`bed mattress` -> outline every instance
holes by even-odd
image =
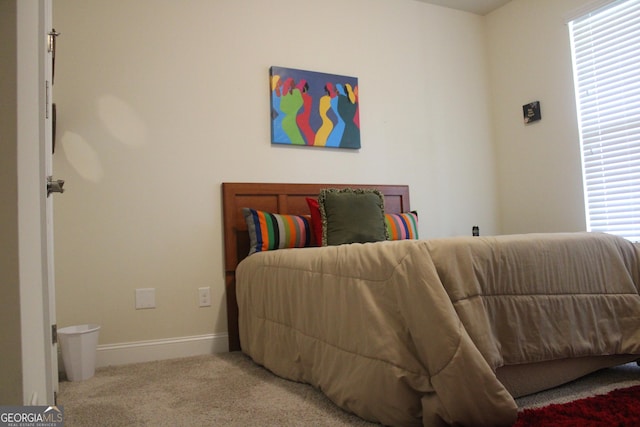
[[[512,425],[518,414],[513,396],[496,375],[498,368],[584,357],[640,354],[639,249],[624,239],[600,233],[556,233],[504,236],[395,241],[273,251],[250,255],[236,269],[240,338],[243,351],[277,375],[316,386],[338,405],[368,420],[390,425]]]

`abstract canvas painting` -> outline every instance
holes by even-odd
[[[358,78],[352,77],[273,66],[270,70],[271,110],[271,140],[273,144],[280,144],[357,149],[361,148],[359,115]]]

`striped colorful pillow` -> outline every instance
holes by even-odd
[[[397,214],[385,214],[385,224],[387,228],[390,240],[418,239],[418,216],[417,211],[410,211],[412,212]]]
[[[298,248],[310,246],[310,240],[311,234],[309,216],[276,214],[243,207],[242,211],[248,228],[250,240],[250,248],[249,255],[257,252],[280,249],[291,248]]]

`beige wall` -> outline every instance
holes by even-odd
[[[591,0],[514,0],[487,17],[487,35],[493,104],[493,122],[496,145],[500,223],[501,233],[584,231],[586,226],[579,139],[577,123],[569,33],[566,21],[575,11],[595,2]],[[535,100],[541,101],[542,121],[524,126],[521,106]]]
[[[226,332],[224,297],[220,186],[222,181],[312,182],[410,184],[413,208],[419,210],[422,237],[470,234],[472,225],[479,225],[483,234],[498,233],[487,58],[484,17],[411,1],[385,0],[322,0],[302,6],[298,0],[187,0],[87,1],[55,0],[54,25],[62,33],[57,58],[55,101],[58,107],[58,148],[54,157],[56,176],[67,180],[65,195],[56,199],[55,223],[58,324],[101,323],[100,344],[106,344]],[[271,146],[270,142],[268,69],[272,65],[358,76],[361,102],[362,150],[356,151]],[[134,288],[156,287],[156,310],[134,310]],[[212,286],[212,308],[197,307],[197,287]]]
[[[56,261],[59,325],[96,322],[102,325],[101,344],[226,332],[222,262],[220,183],[226,181],[406,183],[412,186],[412,207],[420,211],[420,236],[435,237],[467,234],[476,223],[484,234],[585,230],[583,193],[567,17],[593,0],[515,0],[485,17],[411,1],[381,0],[326,0],[302,11],[297,0],[253,1],[87,1],[55,0],[54,24],[63,34],[59,44],[55,100],[59,110],[56,175],[67,180],[68,191],[56,201]],[[269,143],[268,67],[274,65],[358,76],[360,85],[362,148],[359,152],[274,146]],[[134,310],[134,288],[156,287],[158,309]],[[543,121],[525,127],[520,106],[533,100],[541,100]],[[212,286],[212,308],[197,308],[197,287]]]

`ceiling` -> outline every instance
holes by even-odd
[[[494,10],[508,3],[511,0],[417,0],[423,2],[442,6],[465,11],[474,13],[480,15],[485,15]]]

